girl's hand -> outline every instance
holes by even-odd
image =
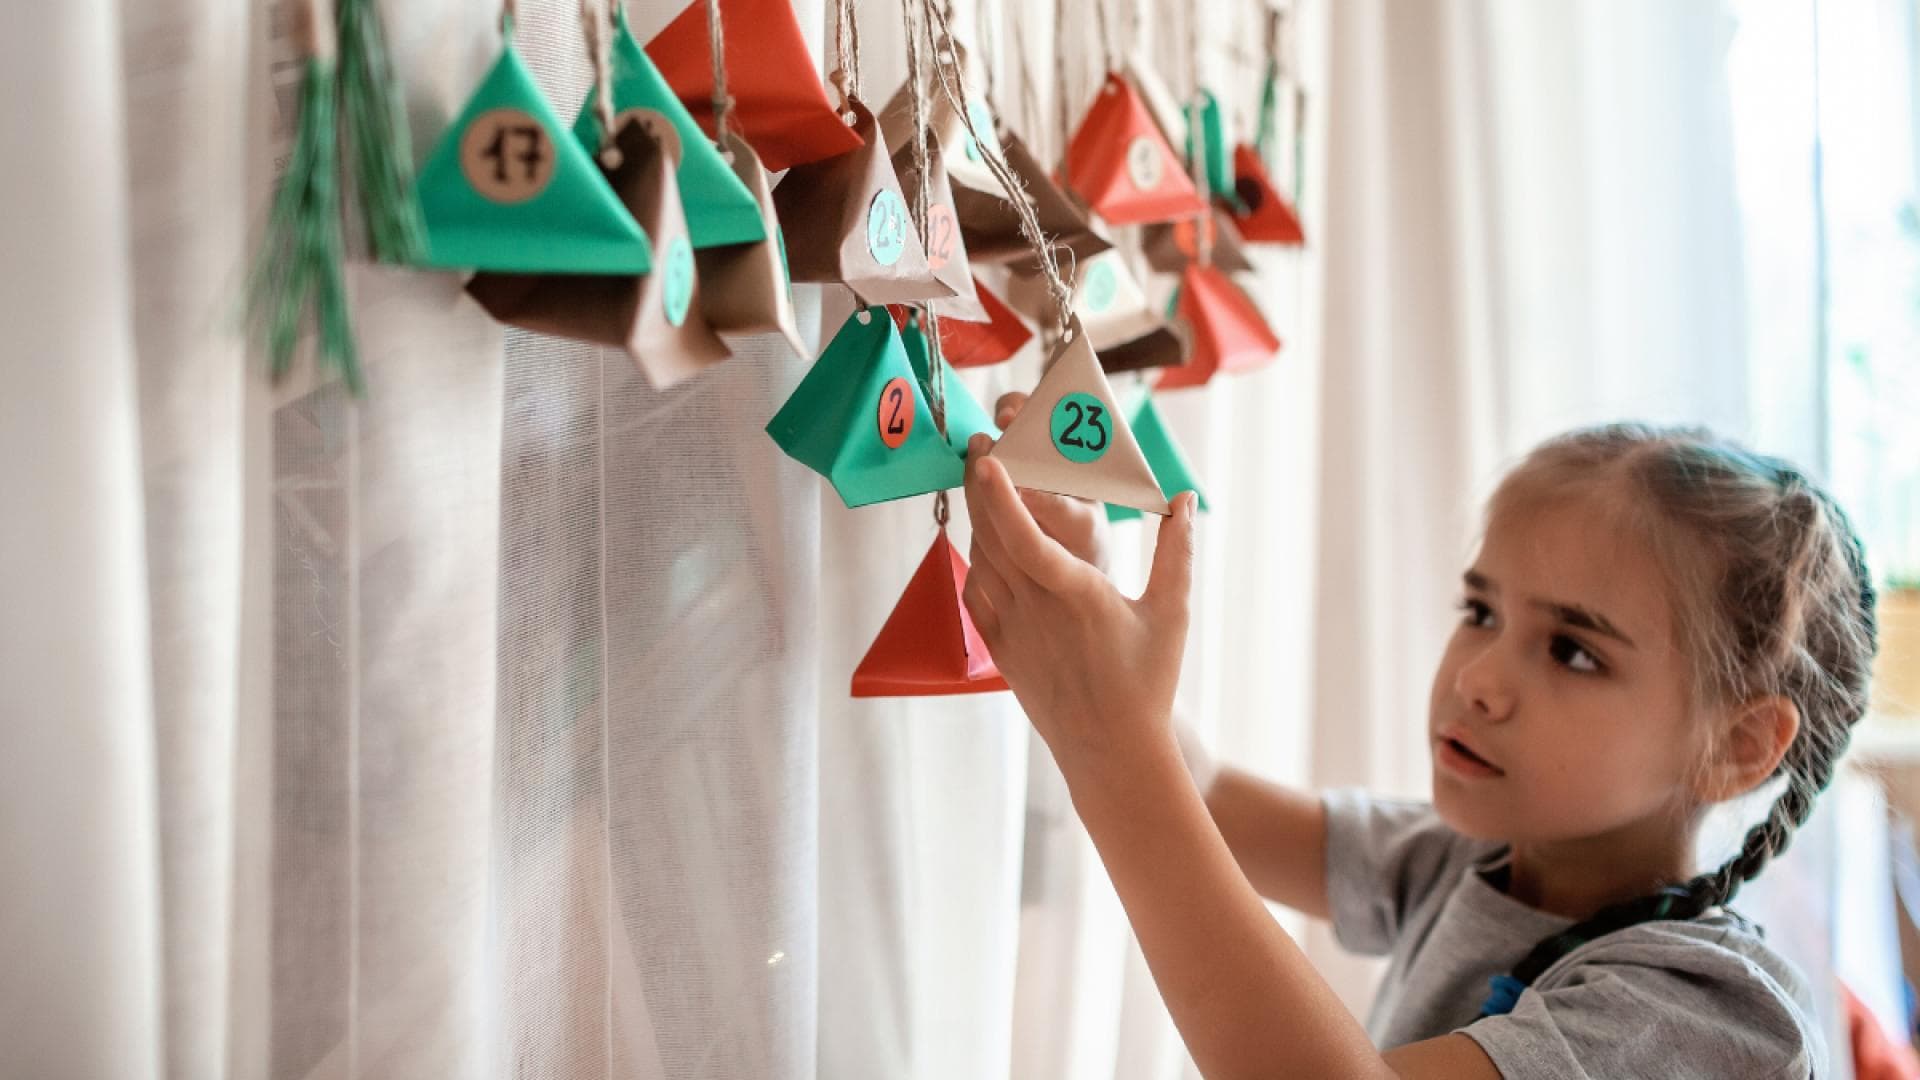
[[[1186,492],[1175,501],[1175,512],[1162,522],[1148,586],[1137,601],[1123,596],[1100,570],[1068,550],[1039,526],[1001,462],[987,456],[993,441],[977,434],[970,444],[965,491],[973,528],[971,568],[962,598],[1003,676],[1071,781],[1079,766],[1096,766],[1172,749],[1171,712],[1189,618],[1194,496]]]
[[[1098,503],[1089,500],[1037,491],[1018,489],[1018,494],[1041,529],[1069,552],[1104,572],[1109,571],[1109,542],[1110,528],[1104,508]],[[1021,392],[1010,392],[997,399],[994,422],[1004,431],[1027,403],[1028,395]]]

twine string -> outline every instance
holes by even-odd
[[[611,35],[606,22],[607,8],[600,7],[591,0],[581,0],[580,12],[585,39],[589,51],[594,77],[593,102],[600,129],[599,158],[607,168],[617,168],[621,162],[621,154],[615,143],[615,126],[610,59]],[[609,0],[609,5],[619,0]]]
[[[707,0],[706,6],[713,81],[712,105],[714,116],[714,130],[716,142],[723,142],[727,132],[734,101],[728,92],[723,24],[720,0]]]
[[[907,77],[914,129],[913,146],[913,166],[916,179],[915,218],[922,250],[930,250],[929,216],[932,186],[929,167],[928,135],[929,129],[926,105],[925,67],[920,28],[915,20],[915,0],[902,0],[901,11],[906,40]],[[936,429],[944,441],[947,436],[944,377],[937,348],[937,326],[931,303],[923,304],[922,330],[928,344],[928,374],[930,405]]]

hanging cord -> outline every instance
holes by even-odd
[[[997,101],[997,78],[996,61],[999,43],[997,23],[992,17],[989,3],[977,2],[975,7],[976,39],[980,47],[978,56],[983,82],[983,97],[989,102]],[[955,21],[950,3],[945,14],[949,22]]]
[[[916,181],[915,218],[922,249],[927,250],[930,240],[929,223],[931,179],[929,174],[928,125],[925,96],[925,74],[920,29],[914,17],[915,0],[902,0],[901,11],[906,40],[907,80],[910,96],[914,129],[913,158]],[[928,376],[930,405],[936,429],[943,441],[947,436],[944,377],[936,347],[937,331],[931,303],[924,307],[922,331],[928,342]]]
[[[500,19],[500,27],[503,34],[510,35],[517,20],[517,0],[502,0],[502,9]]]
[[[1096,18],[1096,27],[1102,53],[1103,62],[1107,71],[1115,71],[1119,68],[1114,42],[1114,36],[1108,13],[1106,0],[1092,0]]]
[[[923,11],[931,16],[928,27],[934,46],[934,71],[942,93],[978,147],[983,161],[1003,188],[1018,217],[1022,233],[1035,251],[1048,289],[1054,300],[1061,327],[1068,326],[1072,316],[1072,290],[1061,275],[1053,247],[1042,231],[1033,202],[1018,177],[1005,162],[996,143],[982,137],[964,101],[964,89],[957,63],[957,55],[950,45],[954,41],[950,25],[932,0],[921,0]],[[932,34],[937,22],[938,34]]]
[[[1059,159],[1059,173],[1061,186],[1071,188],[1072,184],[1067,151],[1071,141],[1072,129],[1072,118],[1067,76],[1066,17],[1067,0],[1055,0],[1055,18],[1053,42],[1054,60],[1054,95],[1056,108],[1058,147],[1053,157]]]
[[[861,99],[860,50],[857,19],[855,15],[855,0],[836,0],[836,68],[829,76],[839,93],[843,120],[851,124],[854,118],[849,103]]]
[[[723,24],[720,0],[707,0],[706,5],[713,84],[714,137],[717,143],[724,143],[734,102],[727,89]]]
[[[601,133],[598,151],[599,160],[607,168],[612,169],[620,167],[622,156],[615,142],[615,116],[613,104],[610,51],[612,35],[605,21],[607,9],[596,5],[593,0],[581,0],[580,11],[583,32],[590,57],[594,77],[593,102]],[[620,0],[608,0],[610,5]]]

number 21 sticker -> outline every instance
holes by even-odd
[[[1111,443],[1110,419],[1102,402],[1094,396],[1083,393],[1070,393],[1057,402],[1051,414],[1051,434],[1055,448],[1070,461],[1083,464],[1093,462],[1102,456]]]
[[[877,421],[882,442],[890,449],[897,449],[904,444],[912,428],[915,412],[915,403],[912,381],[904,377],[896,377],[888,382],[881,392],[878,408]]]

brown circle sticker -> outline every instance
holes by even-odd
[[[460,160],[463,173],[476,192],[493,202],[510,204],[523,203],[539,195],[551,180],[555,166],[555,149],[547,129],[528,112],[505,106],[484,112],[469,124],[460,139]]]
[[[879,432],[883,443],[890,449],[897,449],[904,444],[912,428],[915,412],[915,405],[912,381],[904,377],[896,377],[887,383],[880,396],[877,416]]]
[[[615,130],[620,130],[630,121],[638,122],[642,128],[657,144],[676,169],[682,160],[683,147],[679,130],[669,117],[658,110],[641,107],[633,107],[621,111],[616,117]]]
[[[948,204],[937,203],[929,206],[927,213],[927,261],[932,270],[941,270],[953,258],[958,241],[959,231],[954,211]]]

